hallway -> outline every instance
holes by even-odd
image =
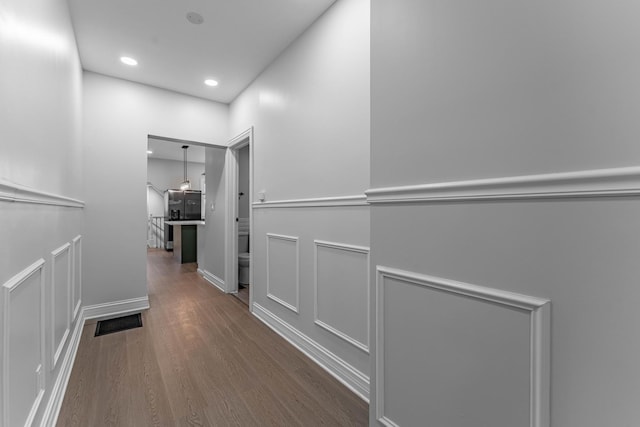
[[[119,426],[176,425],[302,426],[325,425],[338,426],[367,425],[369,406],[314,363],[251,315],[244,304],[232,296],[223,294],[203,280],[196,271],[195,264],[181,265],[173,262],[171,254],[161,250],[149,250],[147,265],[151,309],[143,314],[143,327],[94,338],[95,324],[86,324],[58,421],[58,426]]]

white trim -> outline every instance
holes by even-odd
[[[225,281],[221,279],[217,276],[207,270],[203,270],[199,268],[198,267],[197,271],[205,280],[214,286],[221,291],[221,292],[226,293],[225,288]]]
[[[37,272],[40,271],[40,320],[39,324],[40,332],[40,359],[38,367],[36,371],[37,379],[36,383],[39,388],[36,398],[33,403],[27,419],[26,426],[30,426],[40,406],[45,389],[45,383],[43,373],[43,368],[45,361],[45,277],[44,269],[45,260],[41,258],[8,280],[2,287],[3,301],[2,354],[2,396],[0,409],[2,409],[2,421],[5,426],[9,426],[10,419],[9,414],[10,410],[9,399],[10,392],[9,387],[9,357],[10,341],[9,343],[10,329],[11,293],[23,283]]]
[[[225,155],[225,170],[226,174],[225,187],[226,198],[225,229],[225,281],[225,292],[230,293],[237,292],[238,286],[237,282],[238,274],[238,266],[237,255],[238,251],[237,232],[237,223],[235,220],[237,211],[238,175],[238,162],[235,149],[228,148]]]
[[[367,199],[370,204],[388,204],[422,202],[440,202],[486,200],[556,199],[584,197],[624,197],[640,195],[640,167],[616,168],[508,177],[402,186],[370,189],[366,191]]]
[[[51,252],[51,287],[52,293],[50,301],[51,321],[51,363],[50,370],[55,370],[60,356],[61,355],[70,333],[72,311],[71,290],[71,263],[72,259],[71,244],[67,242],[57,249]],[[67,253],[66,296],[66,326],[63,335],[58,343],[56,343],[56,280],[55,274],[56,270],[56,258],[66,252]]]
[[[71,294],[73,311],[72,312],[72,322],[76,320],[80,311],[81,307],[82,281],[82,236],[78,234],[72,241],[73,254],[72,259],[72,279]],[[76,297],[76,287],[78,287],[78,294]],[[79,272],[78,277],[76,277],[76,270]],[[78,262],[79,266],[76,266],[76,259]]]
[[[249,203],[251,207],[253,200],[254,186],[253,182],[254,176],[253,168],[254,162],[254,130],[251,126],[230,140],[225,158],[225,185],[226,197],[225,248],[225,293],[238,293],[238,248],[237,244],[238,224],[235,219],[239,217],[237,196],[239,183],[238,150],[249,145]],[[250,250],[250,258],[249,271],[250,283],[253,283],[253,256]],[[249,231],[253,230],[253,210],[249,209]],[[249,292],[249,310],[252,311],[253,293],[251,286]],[[253,233],[249,234],[249,246],[253,249],[254,239]]]
[[[300,275],[299,237],[289,236],[271,233],[266,233],[266,278],[267,298],[268,298],[278,303],[288,309],[299,314]],[[295,306],[285,301],[271,292],[270,287],[270,254],[269,243],[270,239],[275,239],[292,242],[295,244],[296,258],[295,264],[296,272],[296,283],[295,290],[296,294],[295,299],[296,299]]]
[[[107,303],[93,305],[83,307],[83,321],[92,319],[99,320],[103,320],[137,313],[149,309],[149,299],[147,295],[143,297],[135,298]]]
[[[253,125],[234,137],[228,142],[228,148],[236,150],[241,148],[248,144],[247,140],[252,138],[253,134]]]
[[[314,240],[314,280],[313,284],[314,306],[314,323],[320,327],[328,331],[366,353],[369,354],[369,347],[368,343],[370,330],[369,299],[370,294],[369,290],[370,286],[370,248],[366,247],[319,240]],[[366,314],[367,324],[367,329],[366,333],[367,339],[367,343],[363,343],[359,341],[340,330],[319,319],[318,314],[318,247],[323,247],[342,251],[358,253],[365,255],[367,264],[366,271],[367,278],[366,279],[366,304],[367,310]]]
[[[381,266],[376,266],[376,300],[375,304],[376,328],[375,371],[376,383],[375,418],[385,426],[397,426],[394,422],[384,415],[384,295],[383,288],[386,277],[411,284],[486,301],[509,307],[530,311],[530,427],[549,427],[550,377],[550,301],[545,299],[435,277]]]
[[[213,143],[209,142],[197,141],[182,139],[173,138],[169,137],[156,135],[152,134],[148,134],[147,137],[148,138],[174,143],[178,143],[183,145],[187,144],[188,145],[194,145],[207,148],[207,147],[218,148],[226,148],[226,146]]]
[[[366,195],[352,195],[350,196],[342,196],[315,198],[281,200],[260,202],[256,202],[252,204],[253,209],[276,208],[298,208],[321,207],[333,207],[356,206],[368,206]]]
[[[352,366],[337,356],[333,353],[287,323],[268,310],[255,302],[253,313],[256,317],[304,354],[366,402],[369,402],[369,377]]]
[[[41,423],[41,427],[54,427],[57,421],[71,373],[81,338],[84,325],[84,310],[81,310],[80,315],[75,324],[73,332],[71,336],[69,345],[60,366],[61,366],[50,394],[50,396],[43,415]]]
[[[25,427],[33,425],[33,422],[38,412],[44,396],[45,390],[44,388],[40,388],[36,397],[32,405],[31,409],[25,422]],[[41,382],[43,366],[39,364],[36,374],[38,378],[38,384],[42,383]]]
[[[363,352],[369,355],[369,346],[359,341],[345,333],[334,327],[316,318],[314,320],[314,324],[322,328],[345,341],[354,346]]]
[[[81,338],[84,325],[84,309],[81,309],[80,314],[75,324],[70,340],[69,345],[60,366],[61,366],[50,394],[40,425],[43,427],[54,427],[56,424],[73,366]]]
[[[75,324],[68,348],[62,361],[60,369],[50,395],[41,423],[41,427],[55,427],[64,398],[72,370],[86,320],[95,319],[101,320],[136,313],[149,309],[149,305],[148,296],[138,298],[82,307],[79,317]]]
[[[85,203],[80,200],[67,197],[56,194],[38,190],[18,184],[7,181],[0,178],[0,201],[22,203],[48,205],[64,207],[80,208],[84,208]]]

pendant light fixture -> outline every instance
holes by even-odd
[[[191,188],[191,184],[188,178],[187,171],[187,150],[189,147],[188,145],[184,145],[183,147],[182,145],[184,160],[184,180],[180,186],[180,190],[190,190]]]

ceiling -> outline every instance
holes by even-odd
[[[244,89],[294,40],[336,1],[334,0],[68,0],[82,64],[86,70],[225,103],[229,103]],[[190,23],[186,17],[189,12],[197,12],[205,19],[200,25]],[[119,59],[122,55],[132,57],[138,61],[138,65],[133,67],[122,64]],[[216,79],[220,84],[215,87],[204,86],[204,79]]]
[[[150,158],[184,161],[184,153],[182,147],[184,145],[188,145],[187,154],[187,158],[188,162],[205,163],[205,147],[186,143],[178,143],[150,137],[148,139],[148,150],[153,152],[147,156]]]

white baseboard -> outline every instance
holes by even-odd
[[[84,323],[84,311],[81,310],[74,327],[66,352],[61,360],[61,364],[42,418],[41,427],[54,427],[56,423],[61,408],[65,393],[72,370],[79,345],[82,334]]]
[[[132,314],[149,309],[149,301],[148,296],[138,298],[88,306],[83,307],[83,321],[88,320],[101,320]]]
[[[224,280],[221,279],[207,270],[197,269],[198,273],[207,281],[223,292],[226,293]]]
[[[75,325],[65,354],[61,361],[60,369],[54,383],[41,423],[41,427],[54,427],[57,421],[73,366],[82,334],[83,329],[86,320],[96,319],[98,320],[111,318],[136,313],[149,308],[149,303],[148,296],[109,303],[86,306],[82,308]]]
[[[370,386],[369,377],[365,375],[316,342],[288,324],[265,308],[255,302],[253,305],[253,314],[260,320],[310,358],[321,367],[365,401],[369,403],[369,392]]]

